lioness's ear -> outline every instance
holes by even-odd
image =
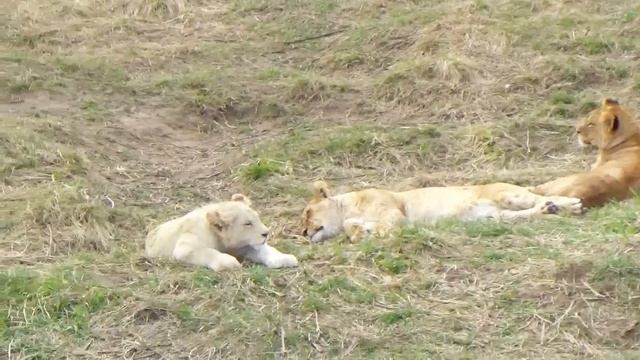
[[[247,206],[251,206],[251,202],[249,198],[242,194],[238,193],[234,194],[233,194],[231,198],[232,201],[237,201],[245,203]]]
[[[602,105],[603,107],[610,106],[619,106],[619,102],[616,100],[612,98],[607,97],[603,99]]]
[[[207,221],[211,227],[219,231],[220,231],[227,227],[231,222],[228,218],[224,217],[219,211],[215,210],[214,210],[207,213],[206,216]]]
[[[323,181],[317,181],[313,183],[314,193],[314,198],[319,199],[328,198],[330,195],[330,193],[328,185]]]

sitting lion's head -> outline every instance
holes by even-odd
[[[636,126],[630,114],[621,107],[618,101],[610,98],[605,98],[599,108],[594,110],[584,119],[579,121],[576,128],[580,145],[593,145],[602,150],[608,149],[622,142],[637,131]]]
[[[342,229],[342,219],[340,215],[340,205],[338,201],[330,196],[328,185],[323,181],[317,181],[313,184],[314,190],[313,197],[302,213],[302,235],[309,238],[311,242],[319,242],[337,235]]]

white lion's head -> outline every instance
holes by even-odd
[[[234,194],[230,201],[217,203],[215,208],[207,212],[206,217],[207,221],[213,232],[217,234],[222,241],[224,246],[230,249],[236,249],[248,246],[254,246],[266,243],[268,237],[269,229],[262,222],[257,212],[251,208],[251,202],[247,197],[241,194]]]

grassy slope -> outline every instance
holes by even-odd
[[[515,224],[443,223],[428,229],[404,229],[393,237],[351,244],[343,240],[312,246],[296,236],[298,215],[307,198],[309,181],[322,177],[342,189],[376,185],[399,189],[418,184],[456,184],[502,180],[530,184],[584,168],[594,157],[573,147],[572,123],[607,94],[637,109],[640,86],[640,7],[629,1],[428,1],[238,0],[230,1],[6,0],[0,4],[0,251],[0,356],[43,358],[70,356],[90,358],[197,357],[311,358],[414,358],[559,357],[632,358],[640,356],[640,281],[638,199],[608,206],[585,216]],[[143,259],[142,242],[147,227],[207,201],[225,198],[235,191],[248,193],[274,231],[273,243],[301,258],[300,269],[273,271],[252,265],[233,275]],[[318,39],[303,39],[334,32]]]

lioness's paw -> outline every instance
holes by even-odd
[[[279,256],[268,261],[267,261],[265,265],[270,268],[294,267],[298,266],[298,262],[297,258],[293,255],[287,254],[283,254]]]
[[[221,254],[216,257],[216,259],[210,263],[210,268],[216,271],[234,270],[242,268],[242,266],[238,260],[234,257],[230,255],[226,254]]]

